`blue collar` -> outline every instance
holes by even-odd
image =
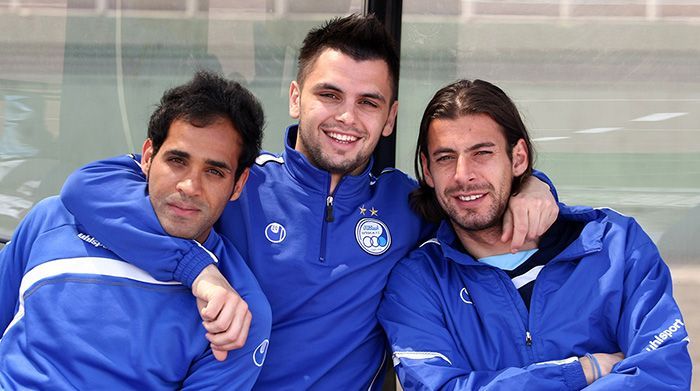
[[[586,207],[569,207],[560,203],[559,219],[579,221],[587,223],[578,238],[553,260],[555,262],[572,260],[581,258],[586,255],[602,250],[602,239],[607,226],[605,213]],[[457,263],[467,266],[486,266],[486,263],[481,263],[472,257],[470,254],[463,252],[461,244],[452,227],[451,223],[447,220],[443,220],[440,225],[437,232],[436,237],[444,257],[448,258]]]
[[[298,129],[298,125],[292,125],[287,128],[285,138],[285,148],[283,155],[285,165],[291,177],[304,188],[324,195],[328,195],[330,187],[331,176],[329,172],[322,170],[311,164],[303,154],[294,149]],[[345,175],[341,180],[335,190],[334,196],[336,199],[366,197],[370,194],[370,185],[373,178],[371,172],[373,161],[373,157],[363,172],[358,175]]]

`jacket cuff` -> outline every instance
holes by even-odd
[[[576,360],[572,362],[562,365],[563,376],[566,384],[569,389],[574,390],[580,390],[588,386],[582,366],[579,360]]]
[[[173,274],[175,280],[182,283],[191,288],[194,281],[204,268],[211,264],[215,263],[215,259],[201,247],[193,245],[187,253],[185,253],[177,265]]]

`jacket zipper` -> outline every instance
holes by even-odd
[[[325,218],[325,222],[332,222],[334,221],[333,210],[333,196],[329,195],[326,200]]]
[[[327,229],[328,223],[334,222],[333,206],[334,198],[334,194],[338,187],[342,183],[343,179],[342,177],[333,192],[328,194],[325,205],[324,213],[324,217],[322,227],[319,260],[321,263],[325,263],[327,234]],[[330,187],[330,183],[328,186]]]
[[[520,318],[525,332],[525,344],[527,349],[526,353],[532,363],[534,361],[534,353],[532,347],[533,342],[532,335],[530,331],[530,321],[531,311],[527,309],[522,299],[521,299],[519,303],[513,303]],[[511,288],[520,299],[521,297],[519,292],[512,283],[512,282],[505,272],[494,267],[494,271],[498,276],[504,288],[510,292]],[[524,306],[527,312],[527,316],[524,320],[517,309],[518,305]],[[511,300],[514,300],[512,294],[508,293],[511,295]],[[534,292],[534,286],[533,288],[533,294]]]

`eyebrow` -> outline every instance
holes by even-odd
[[[467,149],[468,152],[476,150],[483,148],[491,148],[496,146],[496,144],[492,142],[481,142],[483,143],[478,143],[473,145],[468,148]],[[456,151],[452,148],[449,148],[445,147],[443,148],[438,148],[437,150],[433,151],[431,155],[435,155],[443,153],[451,153]]]
[[[341,93],[345,92],[337,86],[331,83],[324,82],[318,84],[313,87],[313,90],[317,92],[321,90],[331,90]],[[382,102],[387,102],[386,98],[380,93],[376,92],[368,92],[360,94],[363,97],[378,100]]]
[[[210,159],[205,159],[205,163],[211,166],[219,168],[227,171],[232,173],[232,170],[229,165],[224,162],[216,160]],[[174,155],[183,158],[188,159],[191,157],[190,153],[180,150],[174,149],[166,151],[166,154],[170,155]]]

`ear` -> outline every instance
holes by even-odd
[[[290,85],[289,92],[289,114],[293,119],[298,119],[300,115],[300,93],[301,95],[300,87],[296,81],[292,81]]]
[[[144,175],[148,176],[148,172],[152,161],[153,155],[153,148],[152,141],[150,138],[145,140],[142,147],[141,166],[142,171]]]
[[[512,172],[514,177],[517,177],[523,174],[527,169],[529,165],[528,153],[526,145],[524,139],[519,139],[515,146],[513,147],[512,152]]]
[[[430,172],[429,167],[428,161],[424,153],[421,153],[421,161],[423,174],[425,181],[431,188],[435,188],[434,181]]]
[[[386,137],[390,135],[393,131],[398,109],[398,100],[395,100],[392,104],[389,113],[388,117],[382,132],[382,136]]]
[[[236,181],[234,185],[234,187],[233,192],[230,198],[230,201],[233,201],[239,198],[240,195],[249,176],[249,173],[250,169],[246,168],[240,175]]]

